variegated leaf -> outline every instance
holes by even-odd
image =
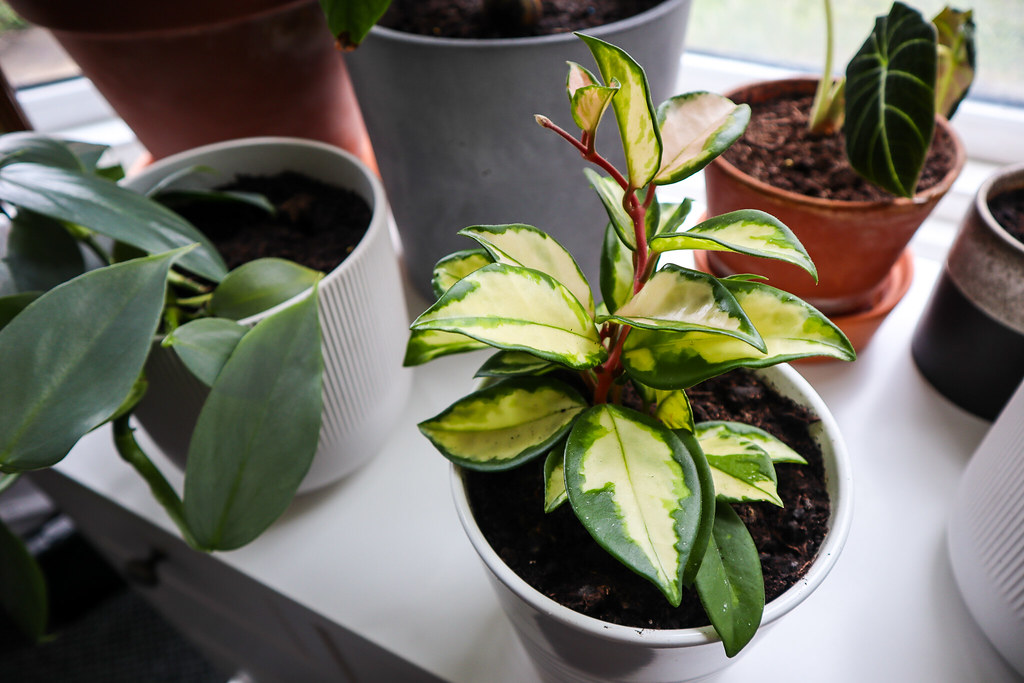
[[[537,376],[545,374],[561,366],[523,351],[499,351],[487,359],[477,372],[475,377],[497,377],[520,376],[526,375]]]
[[[613,314],[611,318],[632,326],[656,330],[687,331],[705,331],[734,337],[762,351],[766,348],[757,331],[729,289],[712,276],[705,273],[668,264],[651,278],[640,292]]]
[[[437,330],[412,330],[407,345],[403,365],[407,367],[419,365],[443,356],[489,348],[488,345],[462,334]]]
[[[498,470],[509,469],[546,452],[568,432],[577,416],[588,406],[585,399],[565,383],[553,379],[532,377],[507,379],[488,386],[459,400],[440,414],[419,424],[419,429],[445,457],[466,468],[480,470]]]
[[[600,286],[606,309],[615,312],[633,296],[634,275],[633,252],[623,244],[612,224],[606,226],[602,249],[600,267]]]
[[[769,502],[781,507],[783,503],[777,492],[777,478],[770,455],[751,440],[737,437],[725,423],[701,423],[696,426],[696,436],[711,468],[718,500],[738,503],[756,501]]]
[[[544,512],[552,512],[568,500],[564,477],[564,460],[565,446],[563,441],[551,450],[547,455],[544,466]]]
[[[589,168],[585,168],[584,173],[590,184],[594,188],[608,215],[611,224],[620,239],[631,251],[636,249],[636,238],[633,227],[632,221],[626,212],[622,204],[624,193],[622,189],[611,177],[603,176]]]
[[[656,121],[656,115],[645,73],[640,65],[622,49],[594,37],[576,33],[590,49],[606,83],[618,82],[621,88],[612,101],[625,153],[629,183],[632,188],[641,188],[648,184],[660,167],[662,152],[662,144]]]
[[[708,421],[697,425],[698,430],[697,434],[702,446],[705,433],[709,438],[732,441],[744,448],[749,444],[761,449],[768,454],[773,463],[807,464],[806,460],[798,453],[775,436],[754,426],[738,422]]]
[[[543,358],[577,369],[587,369],[604,361],[608,353],[601,344],[595,323],[573,294],[561,284],[542,272],[518,266],[492,264],[470,274],[451,287],[442,298],[421,315],[412,325],[413,330],[438,330],[461,333],[498,348],[527,351]]]
[[[551,236],[532,226],[520,224],[505,225],[475,226],[464,228],[458,234],[473,238],[485,248],[495,262],[526,267],[546,273],[566,287],[577,299],[592,317],[594,313],[594,302],[590,287],[578,265],[569,252]]]
[[[936,15],[931,22],[936,26],[938,38],[937,53],[937,71],[935,95],[937,112],[948,119],[952,118],[969,89],[974,79],[976,65],[975,48],[975,27],[972,10],[961,11],[947,6]]]
[[[850,342],[839,329],[817,310],[792,295],[759,282],[729,279],[720,281],[735,297],[767,345],[767,353],[762,353],[738,339],[702,332],[656,332],[640,329],[632,330],[624,345],[623,364],[631,376],[648,385],[668,389],[684,388],[737,367],[764,367],[804,357],[824,356],[853,361],[856,355]]]
[[[742,135],[750,119],[750,107],[746,104],[737,105],[723,96],[707,92],[693,92],[673,97],[658,107],[657,116],[663,147],[661,167],[651,182],[661,185],[675,183],[694,174],[723,152]]]
[[[613,97],[620,87],[618,82],[611,82],[607,86],[600,84],[591,72],[577,63],[570,61],[567,82],[567,89],[571,104],[571,112],[576,125],[582,130],[593,136],[599,124]]]
[[[785,261],[804,269],[817,279],[816,269],[808,254],[790,229],[773,216],[759,210],[738,210],[703,221],[686,232],[658,235],[651,239],[650,246],[653,251],[659,253],[681,249],[699,249],[711,251],[728,251]]]
[[[675,430],[684,429],[692,433],[695,432],[694,418],[688,397],[684,391],[679,390],[667,392],[655,390],[659,394],[656,412],[656,417],[669,428]]]
[[[602,404],[588,410],[579,416],[569,436],[565,458],[565,482],[570,502],[577,516],[599,544],[634,571],[654,583],[673,605],[679,605],[684,578],[691,576],[704,552],[706,524],[702,526],[709,504],[694,460],[703,458],[698,446],[693,454],[677,435],[653,419],[636,411],[610,404]]]
[[[741,519],[728,503],[720,502],[716,505],[713,535],[696,578],[696,589],[705,612],[723,642],[727,656],[733,657],[750,641],[760,625],[765,601],[763,577],[757,548]]]
[[[455,252],[444,257],[435,265],[431,283],[435,295],[439,298],[455,283],[472,272],[492,263],[492,259],[485,249],[469,249]]]
[[[661,203],[660,207],[658,228],[654,231],[656,235],[662,235],[673,234],[683,225],[691,210],[692,206],[692,199],[686,198],[682,203]]]

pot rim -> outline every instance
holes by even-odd
[[[1008,247],[1024,256],[1024,243],[1019,240],[1009,233],[993,216],[989,207],[989,200],[1001,193],[1014,190],[1024,190],[1024,162],[998,169],[985,180],[979,188],[974,197],[974,208],[987,226],[997,237],[1008,243]]]
[[[313,150],[337,157],[340,163],[346,163],[354,167],[370,187],[370,196],[363,195],[358,189],[349,187],[360,193],[371,206],[371,219],[365,233],[356,246],[341,263],[322,278],[319,283],[320,287],[345,275],[369,248],[373,236],[382,231],[389,232],[389,212],[384,189],[380,180],[363,162],[350,152],[320,141],[282,136],[261,136],[217,142],[183,151],[156,161],[124,181],[124,186],[135,190],[139,184],[144,186],[175,169],[194,164],[193,158],[228,153],[240,148],[266,148],[271,155],[275,149]],[[306,297],[310,288],[260,313],[238,320],[239,325],[252,325]]]
[[[869,201],[856,201],[811,197],[773,186],[749,175],[721,156],[710,162],[738,182],[746,185],[763,194],[778,197],[783,201],[818,209],[841,209],[852,212],[871,212],[886,207],[892,207],[904,210],[914,210],[920,205],[938,201],[947,193],[961,173],[966,161],[966,152],[963,142],[950,122],[943,116],[936,114],[936,126],[946,131],[952,141],[954,149],[954,164],[939,182],[925,190],[919,191],[911,198],[894,196],[888,199]],[[807,76],[756,81],[731,89],[724,96],[733,101],[737,93],[747,90],[755,90],[768,84],[785,84],[802,85],[819,82],[817,77]]]
[[[822,583],[837,561],[848,536],[852,522],[853,504],[852,473],[848,454],[837,424],[821,397],[799,373],[787,364],[752,371],[781,391],[806,404],[820,419],[818,437],[823,442],[832,441],[831,458],[824,448],[826,482],[832,505],[831,523],[817,555],[803,578],[765,606],[760,629],[764,629],[799,605]],[[459,519],[476,552],[493,575],[522,600],[538,611],[572,628],[609,641],[637,644],[652,648],[668,648],[698,646],[721,641],[712,626],[683,629],[648,629],[611,624],[573,611],[541,593],[513,572],[487,542],[472,516],[459,468],[452,464],[450,478],[452,493]]]
[[[560,33],[538,36],[481,39],[477,38],[458,38],[427,36],[400,31],[375,24],[371,29],[370,34],[383,40],[433,48],[442,47],[452,49],[490,50],[543,45],[556,45],[578,41],[573,32]],[[663,2],[640,13],[628,18],[580,31],[586,35],[600,38],[661,20],[668,14],[684,4],[690,5],[693,0],[663,0]]]

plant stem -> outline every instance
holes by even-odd
[[[182,501],[163,475],[139,446],[134,436],[134,430],[129,423],[131,414],[127,413],[114,420],[113,425],[114,442],[119,455],[137,471],[147,483],[154,497],[161,505],[178,528],[186,542],[194,548],[201,549],[194,538],[185,520]]]
[[[834,35],[834,24],[831,0],[823,0],[826,22],[826,52],[823,72],[818,84],[809,117],[809,130],[813,133],[822,133],[833,124],[831,114],[833,110],[833,100],[835,96],[835,87],[832,72],[833,67]]]

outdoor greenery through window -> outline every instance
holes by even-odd
[[[825,50],[825,17],[823,0],[694,0],[687,36],[687,49],[721,56],[768,63],[805,70],[818,74],[823,67]],[[965,0],[958,2],[943,0],[910,0],[910,4],[928,18],[934,17],[947,3],[960,10],[973,9],[978,48],[978,66],[972,96],[980,99],[1024,106],[1024,0]],[[874,24],[874,17],[888,13],[892,0],[832,0],[836,34],[834,58],[837,69],[843,68],[864,41]]]

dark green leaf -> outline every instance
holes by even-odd
[[[7,254],[3,261],[9,272],[16,292],[46,291],[57,285],[81,274],[85,268],[83,257],[77,242],[59,222],[41,215],[22,210],[12,220],[7,246]],[[4,288],[0,283],[0,292]]]
[[[261,258],[246,263],[228,273],[213,292],[209,306],[211,313],[220,317],[238,320],[264,312],[306,291],[316,282],[323,277],[321,273],[284,259],[274,258]]]
[[[0,329],[4,328],[10,321],[31,303],[41,296],[42,292],[26,292],[24,293],[16,294],[0,297]]]
[[[48,609],[48,603],[45,579],[40,567],[21,539],[0,520],[0,606],[11,618],[14,623],[23,634],[34,641],[40,641],[45,633]]]
[[[192,374],[207,386],[212,386],[224,365],[248,329],[235,322],[221,318],[200,318],[177,328],[164,339],[163,346],[172,348]]]

